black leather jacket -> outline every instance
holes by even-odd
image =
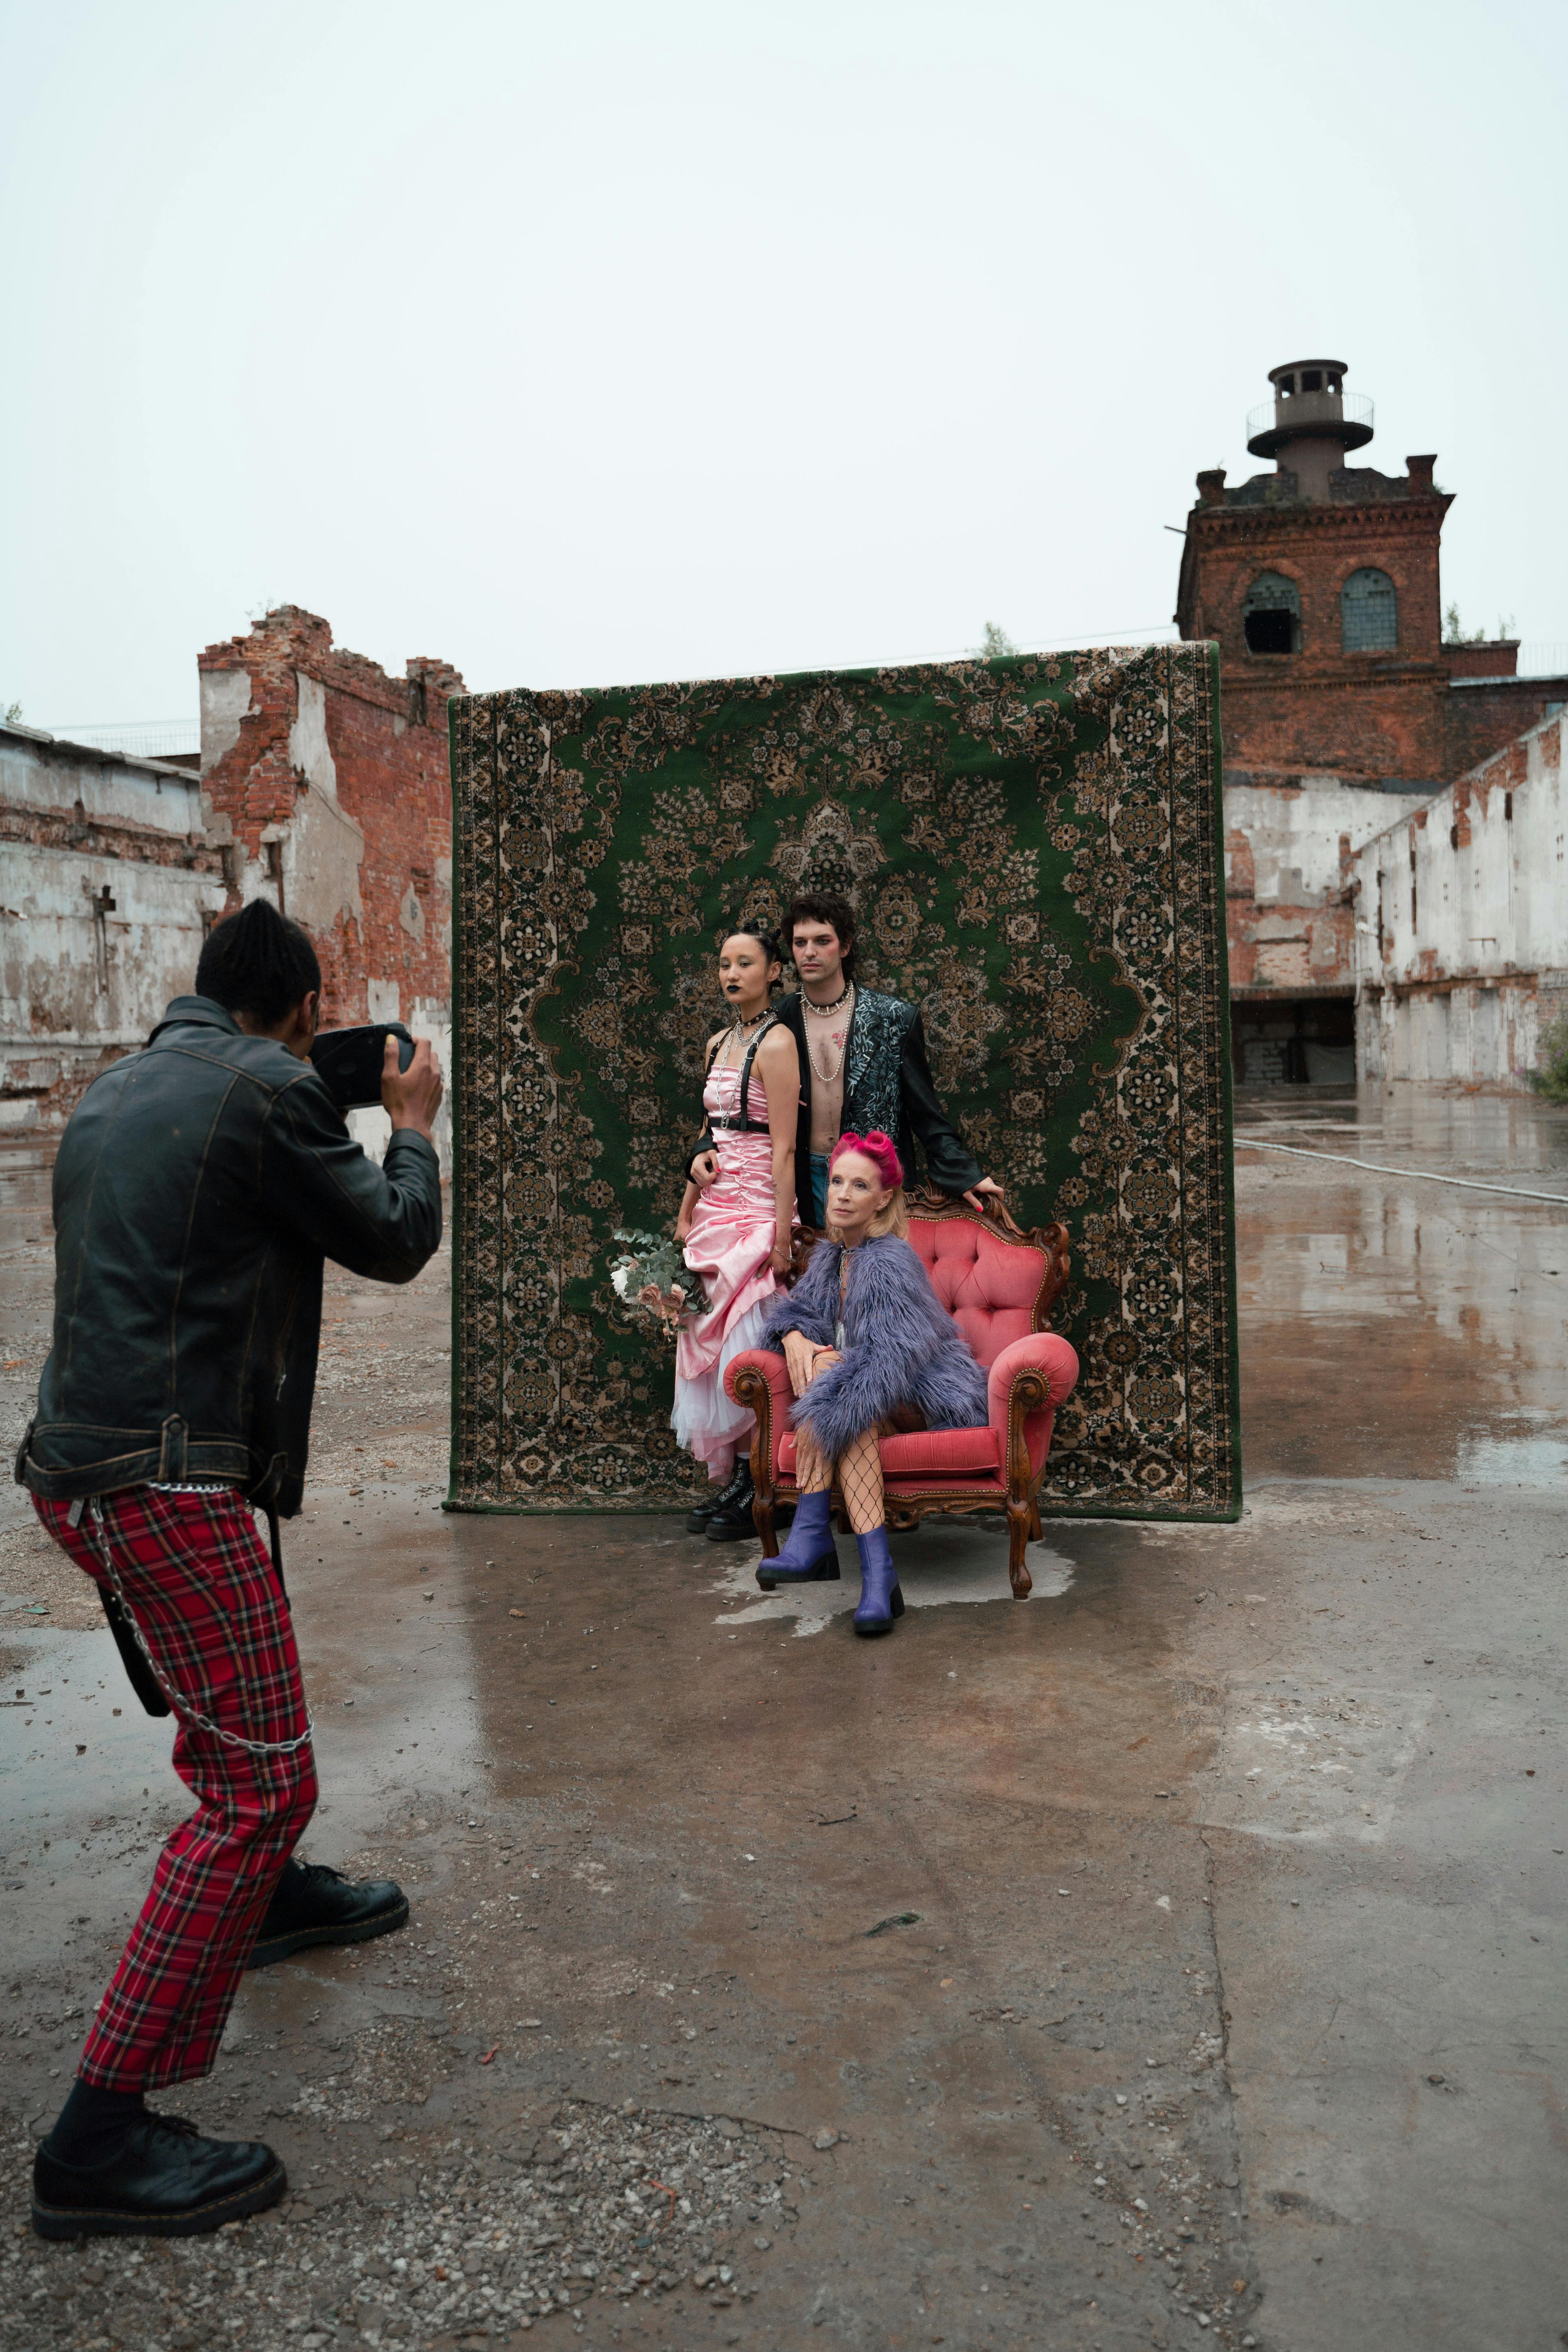
[[[252,1501],[288,1517],[300,1507],[317,1360],[324,1256],[363,1276],[399,1284],[413,1279],[437,1247],[441,1231],[439,1167],[432,1144],[409,1129],[395,1131],[381,1168],[359,1148],[315,1070],[272,1040],[247,1035],[216,1003],[194,995],[175,999],[142,1052],[116,1063],[89,1087],[66,1129],[55,1166],[56,1296],[53,1344],[41,1378],[37,1412],[17,1458],[17,1478],[39,1496],[60,1498],[100,1495],[149,1481],[234,1479]]]
[[[914,1144],[918,1137],[930,1180],[942,1192],[958,1196],[981,1182],[984,1172],[945,1113],[933,1085],[920,1009],[906,1001],[858,987],[845,1052],[842,1131],[862,1133],[879,1129],[894,1139],[909,1181],[917,1174]],[[795,1038],[802,1078],[795,1157],[797,1211],[802,1226],[816,1225],[809,1164],[813,1081],[799,993],[780,999],[773,1010]],[[691,1159],[714,1147],[710,1130],[694,1147]]]

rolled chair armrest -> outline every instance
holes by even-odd
[[[752,1349],[737,1354],[725,1370],[725,1391],[735,1404],[751,1408],[756,1418],[756,1434],[752,1450],[752,1473],[760,1491],[769,1490],[776,1472],[779,1443],[788,1428],[793,1390],[784,1356],[769,1350]]]
[[[1055,1412],[1072,1394],[1079,1371],[1076,1352],[1066,1339],[1054,1333],[1034,1333],[1008,1344],[993,1361],[988,1373],[988,1415],[1002,1442],[1004,1461],[1008,1460],[1013,1438],[1016,1433],[1026,1448],[1031,1479],[1037,1479],[1047,1461]]]

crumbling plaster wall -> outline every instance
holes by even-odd
[[[1424,798],[1419,793],[1397,794],[1347,785],[1335,774],[1301,774],[1291,784],[1253,784],[1226,774],[1224,791],[1226,909],[1230,982],[1237,989],[1276,987],[1285,995],[1311,989],[1352,988],[1352,916],[1349,902],[1353,853],[1387,824],[1393,809],[1415,809]]]
[[[1543,721],[1364,845],[1354,862],[1359,1066],[1367,1077],[1522,1086],[1537,1057],[1540,1029],[1568,1008],[1568,797],[1563,780],[1563,718]]]
[[[198,782],[185,771],[61,742],[35,730],[0,728],[0,833],[5,843],[5,885],[0,911],[0,1131],[59,1125],[99,1070],[143,1043],[171,998],[190,990],[205,926],[223,907],[226,894],[220,855],[205,842]]]

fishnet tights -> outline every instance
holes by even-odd
[[[874,1429],[859,1433],[843,1452],[835,1465],[821,1448],[808,1428],[803,1425],[797,1431],[796,1475],[798,1492],[803,1495],[830,1490],[836,1473],[853,1532],[864,1535],[885,1524],[885,1503],[878,1433]],[[816,1370],[819,1371],[839,1360],[836,1352],[824,1350],[816,1359]]]

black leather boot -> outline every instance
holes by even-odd
[[[328,1866],[290,1861],[286,1864],[246,1966],[249,1970],[279,1961],[298,1950],[316,1946],[358,1943],[403,1927],[409,1916],[409,1901],[394,1881],[351,1882]]]
[[[742,1456],[728,1483],[722,1488],[713,1486],[707,1496],[687,1515],[686,1528],[689,1533],[702,1534],[707,1532],[716,1515],[727,1508],[742,1490],[749,1496],[751,1492],[751,1476],[749,1460]]]
[[[287,2191],[286,2169],[273,2151],[263,2144],[219,2141],[204,2137],[185,2120],[147,2113],[130,2126],[116,2154],[106,2161],[86,2166],[65,2163],[40,2147],[35,2157],[31,2213],[33,2231],[49,2240],[64,2240],[90,2235],[186,2236],[205,2233],[272,2205]]]
[[[752,1514],[754,1490],[749,1461],[746,1461],[727,1490],[721,1505],[710,1517],[706,1529],[707,1540],[726,1541],[753,1538],[756,1532]]]

